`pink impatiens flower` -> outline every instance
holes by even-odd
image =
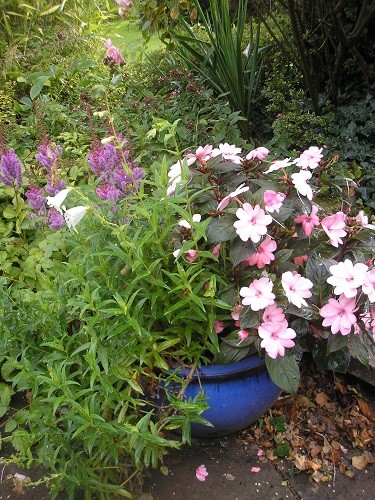
[[[292,164],[291,158],[289,158],[282,160],[278,160],[271,162],[271,164],[267,170],[263,172],[265,173],[263,174],[267,174],[277,170],[284,169]]]
[[[197,161],[199,163],[203,165],[212,157],[213,146],[208,144],[203,147],[198,147],[195,153],[190,153],[186,154],[186,156],[190,161],[193,160],[189,165],[191,165]]]
[[[365,215],[364,211],[360,211],[355,218],[356,221],[361,224],[362,227],[365,228],[374,230],[375,229],[375,225],[371,224],[368,223],[368,217],[369,216]]]
[[[264,241],[262,241],[258,248],[256,252],[244,260],[243,263],[245,267],[255,265],[260,269],[271,263],[271,261],[276,260],[273,252],[277,249],[277,245],[275,241],[269,236],[267,236]]]
[[[244,305],[249,305],[252,310],[255,311],[266,308],[268,306],[274,303],[275,295],[272,293],[273,285],[272,281],[269,280],[269,278],[264,277],[259,279],[255,279],[248,287],[242,287],[240,290],[240,294],[243,298],[242,303]]]
[[[289,328],[286,321],[281,323],[273,322],[266,322],[261,324],[258,328],[258,333],[262,340],[260,345],[264,348],[269,356],[274,359],[278,356],[285,356],[285,348],[289,348],[294,347],[295,343],[292,339],[296,337],[296,333],[293,329]]]
[[[304,232],[308,237],[311,236],[314,226],[318,226],[320,223],[318,216],[317,218],[318,207],[314,205],[313,204],[310,215],[308,216],[305,214],[300,215],[296,217],[295,217],[294,221],[297,223],[301,223]]]
[[[218,334],[222,332],[224,328],[224,323],[221,321],[215,321],[214,324],[214,328],[216,333]]]
[[[305,196],[311,201],[313,197],[311,186],[306,182],[311,179],[312,175],[311,171],[303,170],[299,172],[291,175],[292,181],[296,189],[300,195]]]
[[[221,200],[221,201],[218,205],[217,209],[218,211],[222,211],[232,200],[237,198],[237,196],[249,190],[249,187],[244,185],[244,184],[239,185],[236,190],[232,192]]]
[[[259,147],[251,151],[246,155],[246,159],[250,161],[256,159],[262,161],[268,156],[269,152],[269,151],[267,148],[263,147]]]
[[[307,306],[307,304],[304,299],[312,296],[312,292],[309,289],[313,287],[313,283],[308,279],[295,272],[288,271],[282,274],[282,286],[287,297],[289,301],[297,307],[301,307],[302,305]]]
[[[241,153],[242,149],[237,147],[234,145],[230,145],[227,143],[221,143],[218,148],[213,149],[211,154],[213,158],[214,157],[221,155],[223,160],[230,161],[231,161],[236,164],[240,164],[242,162],[242,158],[238,155]]]
[[[233,224],[236,229],[236,233],[238,234],[242,241],[247,241],[250,239],[255,243],[259,242],[262,236],[266,234],[268,225],[272,222],[272,217],[264,212],[259,205],[252,206],[248,203],[244,203],[242,208],[240,208],[236,211],[236,215],[239,220]]]
[[[341,295],[338,300],[331,298],[328,301],[320,310],[320,314],[324,319],[322,323],[323,326],[331,326],[331,332],[336,335],[339,331],[343,335],[349,335],[353,325],[357,324],[357,319],[354,313],[356,310],[356,302],[355,297],[351,298],[348,298],[343,295]]]
[[[338,264],[330,266],[329,270],[331,275],[327,280],[328,283],[335,287],[333,292],[337,295],[344,295],[348,298],[355,297],[357,294],[358,288],[364,284],[366,278],[366,274],[368,270],[368,266],[364,264],[360,263],[353,265],[352,261],[348,259],[339,263]]]
[[[318,166],[323,156],[322,153],[323,148],[319,148],[315,146],[311,146],[309,149],[304,151],[294,162],[295,164],[303,169],[309,168],[314,169]]]
[[[242,341],[247,339],[249,335],[249,334],[250,333],[245,330],[239,330],[237,336],[238,334],[239,339]]]
[[[343,243],[341,238],[346,236],[347,232],[345,231],[346,223],[346,215],[342,212],[338,212],[330,216],[328,216],[321,220],[321,225],[328,236],[329,236],[331,245],[337,247]]]
[[[280,209],[286,196],[284,193],[280,192],[275,192],[271,190],[266,190],[263,196],[265,207],[266,210],[271,213],[275,211],[279,212]]]
[[[208,474],[207,470],[204,464],[201,464],[196,470],[196,478],[200,481],[205,481]]]
[[[282,323],[287,320],[286,319],[283,311],[282,308],[278,307],[276,303],[273,303],[265,308],[262,318],[263,323],[264,322],[269,322]]]
[[[367,295],[370,301],[371,302],[375,302],[375,268],[366,273],[365,279],[362,288],[363,293]]]

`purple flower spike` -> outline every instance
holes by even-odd
[[[44,167],[45,167],[48,173],[51,173],[51,169],[54,162],[61,156],[62,152],[62,147],[58,145],[54,146],[49,143],[42,143],[37,148],[39,152],[35,157],[38,162]]]
[[[36,214],[43,215],[45,214],[45,206],[46,200],[44,196],[43,195],[43,189],[38,189],[36,185],[32,186],[26,191],[25,195],[30,206],[36,213]]]
[[[108,143],[103,146],[95,145],[88,155],[88,160],[90,167],[94,174],[99,177],[109,173],[121,162],[121,154],[119,150],[115,147],[113,143]]]
[[[55,196],[55,195],[66,187],[66,183],[63,180],[59,179],[54,182],[54,185],[52,185],[50,179],[48,179],[45,189],[48,195],[51,196]]]
[[[17,187],[19,189],[22,185],[22,166],[20,161],[13,149],[3,151],[1,155],[0,168],[0,181],[7,186]]]
[[[49,227],[54,230],[57,230],[65,226],[65,220],[62,214],[59,213],[56,209],[52,208],[50,208],[48,214],[48,222],[47,222]]]

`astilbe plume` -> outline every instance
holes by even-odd
[[[14,187],[18,189],[22,186],[23,181],[22,176],[22,166],[20,161],[18,157],[15,153],[13,149],[5,149],[1,152],[0,167],[0,181],[7,186]]]
[[[38,162],[44,167],[50,175],[54,162],[58,161],[62,153],[62,147],[58,145],[55,146],[49,142],[44,142],[40,144],[37,148],[39,152],[35,157]]]

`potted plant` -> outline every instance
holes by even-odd
[[[148,368],[153,378],[156,372],[173,406],[184,396],[198,396],[209,365],[235,364],[228,379],[238,379],[239,361],[254,357],[243,362],[245,374],[256,371],[256,377],[267,370],[266,378],[252,393],[261,397],[250,403],[258,410],[252,413],[246,406],[247,418],[234,417],[232,426],[223,420],[223,409],[229,396],[225,394],[214,421],[214,432],[233,432],[257,419],[276,399],[281,390],[296,392],[299,380],[299,363],[304,352],[310,351],[321,367],[345,371],[352,356],[366,363],[374,347],[375,307],[375,283],[373,226],[362,210],[358,214],[343,197],[342,181],[349,182],[332,171],[334,160],[324,161],[322,150],[313,145],[294,159],[271,160],[268,149],[260,147],[244,154],[239,147],[225,143],[216,148],[207,145],[187,154],[170,167],[166,179],[165,168],[151,176],[118,207],[110,209],[111,219],[105,219],[95,207],[91,221],[108,230],[104,232],[105,249],[101,251],[118,270],[120,282],[125,281],[113,299],[126,310],[122,327],[124,337],[135,335],[147,338],[152,355]],[[60,212],[62,202],[59,193],[47,203]],[[181,373],[186,382],[175,391],[173,386],[176,376],[181,384]],[[210,407],[220,397],[216,394],[207,400]],[[72,208],[63,213],[69,225]],[[222,387],[223,372],[219,370],[217,383]],[[242,400],[243,396],[234,395],[234,399]],[[195,432],[202,432],[199,424]]]

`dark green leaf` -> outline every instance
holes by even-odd
[[[225,241],[233,239],[236,237],[236,233],[233,223],[238,219],[233,215],[227,215],[227,216],[214,219],[211,220],[207,228],[207,238],[210,243],[216,243]]]
[[[247,258],[256,252],[256,249],[252,241],[243,242],[240,238],[236,238],[234,241],[232,246],[230,250],[230,259],[234,267],[241,263]]]
[[[299,366],[294,356],[279,356],[275,359],[270,358],[266,353],[265,360],[268,371],[271,378],[275,384],[285,391],[294,394],[297,392],[300,378]]]

